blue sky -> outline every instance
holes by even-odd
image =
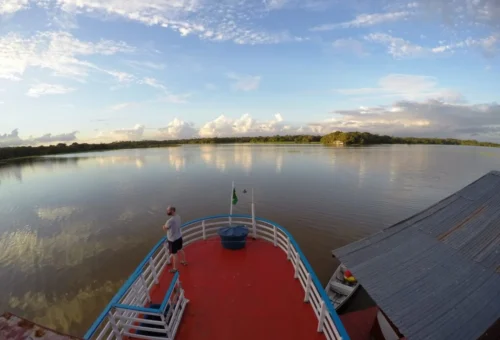
[[[308,133],[323,134],[336,130],[359,130],[405,136],[440,136],[500,141],[500,108],[497,103],[499,90],[500,3],[495,0],[346,1],[308,0],[150,0],[0,0],[0,146],[80,141],[95,142],[121,140]]]

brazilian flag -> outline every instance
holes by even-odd
[[[235,205],[237,204],[238,200],[238,198],[236,194],[235,188],[233,188],[232,199],[232,204]]]

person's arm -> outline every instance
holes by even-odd
[[[170,229],[169,221],[168,219],[164,225],[163,224],[163,229],[164,231],[168,231],[168,229]]]

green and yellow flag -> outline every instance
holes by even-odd
[[[232,200],[232,204],[235,205],[237,204],[238,200],[236,193],[235,188],[233,188]]]

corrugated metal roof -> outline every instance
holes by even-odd
[[[492,171],[461,190],[423,211],[376,234],[333,251],[334,255],[351,270],[361,284],[404,336],[410,339],[478,339],[500,316],[500,172]]]

